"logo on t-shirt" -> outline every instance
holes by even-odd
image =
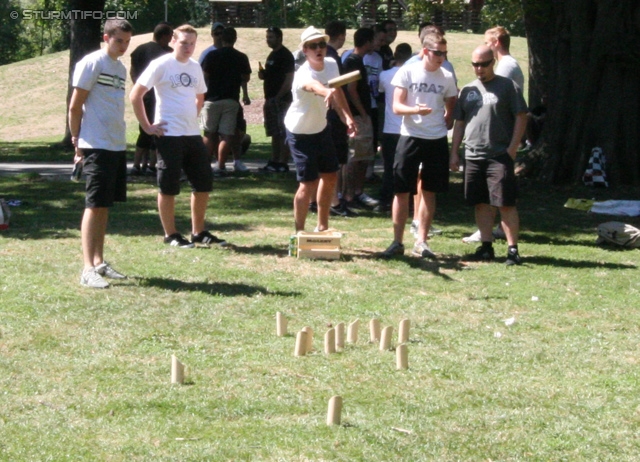
[[[117,75],[113,75],[102,73],[98,77],[97,83],[101,85],[110,86],[118,90],[125,90],[125,80]]]
[[[410,90],[414,92],[421,93],[425,93],[444,94],[445,87],[442,85],[437,85],[433,84],[423,83],[418,84],[412,83],[410,86]]]
[[[466,101],[471,103],[475,102],[478,107],[482,106],[484,104],[490,105],[498,102],[498,100],[494,93],[489,93],[482,94],[474,90],[473,90],[468,93],[466,97]]]
[[[192,76],[189,74],[184,72],[179,74],[176,74],[170,77],[172,84],[172,88],[181,87],[195,87],[198,82],[197,77]]]

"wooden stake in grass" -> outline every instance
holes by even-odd
[[[408,319],[404,319],[399,322],[398,336],[398,343],[400,344],[407,343],[409,339],[410,324],[410,320]]]
[[[393,327],[391,326],[386,326],[382,331],[379,347],[380,352],[381,351],[386,351],[390,349],[391,345],[391,339],[393,331]]]
[[[350,343],[357,343],[358,338],[359,320],[360,319],[356,319],[356,320],[350,323],[348,327],[347,334],[347,342]]]
[[[276,321],[277,335],[278,337],[282,337],[287,335],[287,326],[288,322],[286,318],[281,312],[277,312],[276,315]]]
[[[336,352],[335,343],[335,330],[334,328],[330,328],[326,333],[324,339],[324,350],[325,354],[332,354]]]
[[[175,355],[172,355],[171,366],[171,384],[184,384],[184,365],[179,361]]]
[[[297,332],[294,354],[295,357],[304,356],[306,355],[307,333],[303,331]]]
[[[377,343],[380,339],[380,321],[377,319],[371,319],[369,323],[370,337],[370,343]]]
[[[396,347],[396,370],[403,370],[408,369],[408,348],[406,344],[401,344]]]
[[[341,351],[344,349],[345,343],[345,324],[341,322],[335,326],[335,345],[336,351]]]
[[[313,349],[314,332],[312,328],[308,326],[306,326],[301,330],[307,334],[306,339],[306,344],[305,348],[307,353],[311,352]]]
[[[328,405],[327,420],[327,425],[340,425],[341,421],[341,413],[342,409],[343,401],[341,396],[334,396],[330,398]]]

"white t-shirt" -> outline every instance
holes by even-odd
[[[139,78],[137,82],[147,88],[155,88],[156,99],[155,118],[153,123],[168,122],[164,127],[166,136],[191,136],[200,134],[196,102],[196,95],[203,94],[207,91],[202,69],[195,60],[190,59],[185,63],[181,63],[170,53],[157,59],[153,60]]]
[[[89,91],[88,96],[83,106],[83,114],[77,147],[85,149],[103,149],[113,151],[126,151],[126,126],[124,122],[126,69],[121,61],[112,59],[104,49],[88,54],[77,63],[74,70],[72,86]]]
[[[457,87],[457,77],[453,66],[451,62],[447,60],[444,60],[441,66],[443,68],[447,70],[452,73],[455,82]],[[422,57],[417,53],[404,63],[405,66],[408,65],[412,64],[416,62],[420,62],[422,61]]]
[[[377,98],[379,95],[379,76],[383,69],[383,58],[376,52],[372,52],[363,56],[363,63],[367,71],[368,82],[370,88],[372,108],[377,108]]]
[[[391,81],[391,85],[407,89],[406,105],[411,106],[423,104],[432,109],[431,113],[425,116],[417,115],[409,115],[403,116],[400,135],[409,136],[426,139],[436,139],[447,136],[447,129],[444,117],[445,109],[445,98],[457,96],[457,91],[453,75],[441,67],[432,72],[425,70],[422,62],[417,62],[413,64],[402,66]]]
[[[291,133],[298,134],[311,134],[320,133],[327,125],[326,117],[327,109],[323,97],[317,95],[311,92],[304,90],[303,86],[313,80],[320,82],[326,87],[329,80],[339,76],[338,64],[331,58],[324,58],[324,67],[322,71],[316,71],[311,68],[308,62],[303,63],[295,73],[292,85],[292,89],[293,101],[288,110],[284,120],[285,126]]]
[[[524,76],[522,71],[516,59],[510,55],[506,55],[499,60],[497,65],[495,69],[495,74],[509,78],[515,82],[519,86],[521,91],[524,92]]]
[[[384,92],[385,98],[385,109],[383,133],[392,134],[400,134],[400,130],[402,121],[402,116],[393,113],[393,96],[395,88],[391,83],[394,77],[400,68],[398,67],[394,67],[384,71],[380,74],[379,87],[379,92]]]

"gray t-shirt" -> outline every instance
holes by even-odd
[[[462,120],[466,122],[465,133],[465,158],[472,160],[491,158],[504,154],[512,140],[515,123],[516,115],[528,110],[520,88],[510,79],[496,75],[492,80],[485,82],[476,79],[461,90],[453,115],[455,120]]]
[[[499,60],[495,69],[495,74],[512,79],[519,86],[524,94],[524,76],[522,71],[517,61],[510,55],[506,55],[508,56],[504,56]]]
[[[78,147],[85,149],[101,149],[113,151],[126,151],[126,127],[124,119],[124,105],[126,74],[125,66],[118,60],[112,59],[104,49],[89,54],[76,64],[73,76],[72,86],[89,91],[88,96],[83,106],[83,114],[79,136]]]

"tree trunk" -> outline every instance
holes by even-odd
[[[541,138],[533,151],[534,155],[529,161],[538,159],[538,174],[552,183],[579,182],[587,166],[592,147],[601,147],[607,160],[607,174],[614,185],[640,185],[639,137],[640,87],[640,55],[638,44],[640,37],[640,3],[636,0],[522,0],[529,46],[530,64],[529,103],[534,107],[544,97],[548,110]]]
[[[67,113],[64,138],[61,142],[64,146],[72,149],[71,138],[68,123],[68,109],[73,89],[72,84],[73,73],[77,62],[81,60],[85,55],[98,49],[102,41],[101,24],[101,19],[95,19],[89,14],[87,19],[82,19],[78,14],[78,17],[70,19],[70,56],[68,86],[67,99]],[[79,10],[84,11],[98,11],[102,12],[105,4],[105,0],[69,0],[69,11]]]

